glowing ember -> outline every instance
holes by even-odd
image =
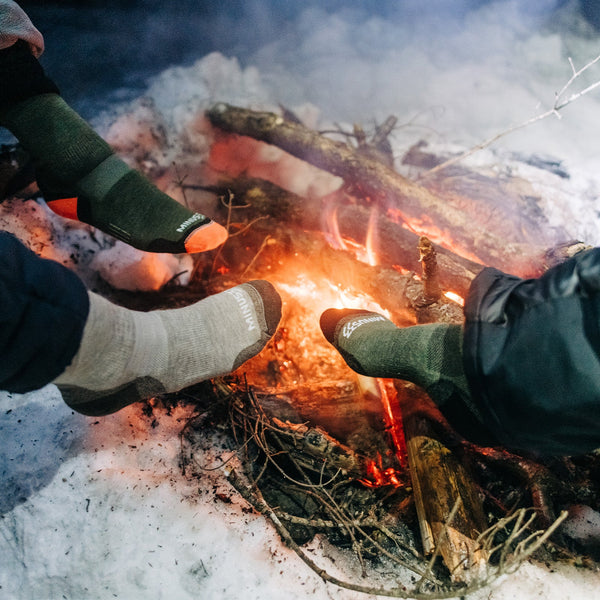
[[[334,285],[328,280],[312,278],[307,273],[298,273],[293,277],[288,277],[288,281],[281,281],[276,284],[283,299],[283,315],[278,335],[270,351],[261,353],[262,359],[267,358],[271,365],[278,363],[277,376],[264,383],[272,387],[285,388],[306,383],[317,384],[322,381],[341,380],[353,380],[356,376],[349,368],[338,353],[325,339],[319,327],[320,316],[327,308],[361,308],[381,313],[389,317],[389,312],[364,293]],[[267,372],[273,374],[273,366],[265,368]]]
[[[369,287],[356,272],[346,262],[340,273],[318,260],[297,253],[278,258],[263,268],[268,270],[267,278],[275,284],[283,300],[282,320],[275,338],[258,356],[244,364],[243,371],[247,381],[266,397],[284,399],[292,405],[302,421],[321,427],[344,444],[351,438],[360,445],[354,449],[367,458],[365,477],[360,481],[368,487],[399,486],[404,478],[400,472],[407,466],[407,456],[399,402],[394,384],[391,380],[364,378],[349,368],[339,353],[327,342],[319,327],[320,315],[329,308],[354,308],[377,312],[393,320],[405,318],[399,313],[393,314],[362,290]],[[326,213],[327,241],[335,248],[351,253],[356,259],[375,267],[378,263],[375,251],[377,212],[371,212],[364,246],[340,236],[335,207]],[[361,430],[353,427],[369,426],[370,419],[377,420],[374,430],[380,446],[370,446]],[[414,315],[410,315],[411,322],[397,323],[401,325],[414,324]]]
[[[454,292],[450,291],[446,291],[445,293],[444,291],[444,296],[453,301],[461,306],[464,306],[464,298]]]
[[[372,460],[368,462],[366,470],[368,478],[363,478],[359,482],[368,487],[376,487],[389,486],[400,487],[404,484],[399,478],[396,470],[390,467],[386,468],[383,468],[381,455],[379,455],[377,460]]]
[[[425,236],[436,244],[452,250],[465,258],[478,263],[483,263],[482,260],[468,249],[463,247],[454,237],[450,231],[441,229],[429,221],[425,216],[422,218],[409,218],[403,212],[396,208],[390,208],[387,212],[388,218],[397,223],[402,227],[420,236]]]
[[[244,364],[242,368],[248,382],[264,394],[289,399],[303,420],[320,426],[343,443],[355,432],[351,414],[361,415],[357,420],[363,423],[374,417],[378,422],[379,438],[387,448],[374,447],[357,449],[360,453],[370,457],[364,484],[370,486],[398,486],[403,478],[392,468],[404,465],[402,428],[397,406],[393,407],[395,399],[386,383],[360,376],[350,369],[336,350],[327,342],[319,327],[320,316],[327,308],[359,308],[374,311],[390,317],[390,313],[370,296],[362,292],[335,284],[323,277],[308,272],[305,262],[290,258],[289,263],[271,277],[283,299],[283,314],[279,330],[273,341],[258,356]],[[378,459],[373,458],[377,452],[383,453]]]
[[[406,460],[407,454],[406,445],[400,412],[399,403],[394,385],[390,380],[378,379],[377,381],[381,396],[382,404],[384,408],[384,416],[386,423],[393,445],[394,450],[399,463],[402,467],[406,467]]]

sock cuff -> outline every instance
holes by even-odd
[[[46,76],[42,67],[37,58],[32,54],[28,43],[23,40],[19,40],[10,47],[0,50],[0,80],[4,83],[0,88],[0,110],[36,95],[48,93],[59,94],[59,90],[53,81]]]
[[[1,121],[17,138],[33,159],[37,168],[42,170],[58,184],[75,182],[83,177],[113,153],[109,144],[100,137],[83,118],[78,115],[58,94],[44,93],[26,99],[2,113]]]
[[[79,349],[70,365],[64,371],[53,383],[57,384],[86,386],[90,389],[102,389],[108,380],[123,369],[123,361],[129,357],[134,336],[134,325],[131,315],[132,311],[116,305],[95,293],[88,291],[88,295],[90,302],[90,308],[87,321],[85,325]],[[97,368],[99,361],[106,366],[106,370],[100,374]]]

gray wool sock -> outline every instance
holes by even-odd
[[[54,382],[59,387],[67,404],[81,413],[94,415],[107,414],[131,403],[162,393],[173,392],[207,379],[229,373],[260,352],[275,332],[281,316],[281,299],[270,282],[259,280],[248,282],[183,308],[145,312],[132,311],[116,305],[90,292],[90,312],[79,349],[71,364]]]

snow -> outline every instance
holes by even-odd
[[[195,51],[190,30],[166,8],[141,9],[149,36],[135,38],[142,56],[162,16],[173,18],[186,45],[171,65],[161,63],[159,72],[150,73],[144,61],[134,80],[153,74],[144,90],[120,81],[102,98],[76,97],[96,127],[124,156],[152,173],[173,164],[195,164],[206,158],[210,141],[201,118],[202,109],[216,101],[274,110],[281,101],[312,125],[372,123],[395,113],[404,124],[392,137],[397,158],[420,138],[441,146],[465,148],[545,110],[571,74],[568,57],[579,67],[600,53],[597,38],[577,16],[575,3],[497,1],[411,2],[381,2],[377,11],[365,3],[300,3],[287,15],[281,6],[250,2],[243,15],[268,18],[255,28],[215,9],[205,17],[218,33]],[[62,401],[57,389],[51,385],[25,396],[0,393],[0,599],[16,600],[136,598],[202,599],[358,599],[366,596],[325,584],[283,545],[265,517],[255,514],[231,488],[222,469],[207,471],[199,480],[183,476],[179,465],[180,432],[193,408],[179,406],[170,413],[158,404],[148,417],[137,404],[107,418],[91,419],[72,412]],[[544,210],[552,225],[568,226],[570,235],[592,244],[600,244],[599,212],[600,91],[567,106],[560,119],[553,117],[508,137],[469,160],[480,168],[515,170],[544,192]],[[73,267],[92,287],[100,275],[116,286],[155,290],[175,274],[190,270],[189,257],[146,255],[86,227],[62,221],[40,204],[20,201],[0,204],[0,223],[40,253]],[[480,600],[600,598],[600,573],[562,565],[527,564],[492,588],[472,596]],[[300,193],[325,194],[340,183],[291,161],[275,150],[248,160],[255,173],[277,164],[280,176]],[[48,26],[33,17],[46,36],[49,73],[65,57],[53,58],[52,48],[77,9],[38,9],[48,20]],[[572,177],[564,180],[512,159],[515,153],[549,155],[559,160]],[[232,455],[227,440],[208,430],[199,461],[214,466]],[[598,514],[577,506],[569,523],[573,537],[598,536]],[[311,555],[334,573],[347,558],[318,538],[311,543]],[[70,28],[60,41],[81,42],[76,29]],[[102,64],[101,54],[84,53],[86,62]],[[178,196],[173,182],[160,180],[161,187]],[[133,141],[143,140],[143,155],[136,156]],[[199,27],[199,14],[190,12],[189,23]],[[91,41],[102,48],[102,28]],[[598,67],[585,81],[600,79]],[[222,48],[227,40],[235,52]],[[269,17],[280,27],[275,33]]]

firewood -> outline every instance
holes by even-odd
[[[224,197],[229,191],[233,194],[236,204],[243,208],[236,210],[236,217],[244,220],[240,227],[261,216],[269,217],[265,222],[251,229],[244,237],[245,242],[251,241],[251,237],[270,234],[276,239],[285,236],[290,238],[290,255],[303,249],[294,247],[304,245],[293,241],[301,237],[323,240],[322,231],[321,207],[313,200],[302,198],[267,181],[239,177],[234,180],[223,178],[207,190]],[[373,220],[370,208],[353,204],[337,206],[336,213],[337,224],[341,237],[364,245],[368,233],[369,221],[373,223],[376,233],[373,248],[383,269],[389,273],[395,265],[406,272],[421,273],[422,269],[418,247],[421,235],[402,227],[380,212]],[[436,246],[439,285],[446,291],[453,291],[464,297],[473,279],[484,266],[437,245]],[[330,253],[323,243],[313,256],[321,256],[320,264],[329,264],[323,253]],[[348,271],[362,270],[362,266],[348,254]],[[244,251],[236,247],[236,251],[231,253],[238,264]],[[228,241],[229,248],[236,245]],[[257,243],[251,243],[250,247],[255,247]],[[390,274],[392,281],[396,277]],[[343,270],[336,267],[338,272]]]
[[[478,574],[486,565],[488,554],[481,549],[477,539],[488,527],[477,488],[470,475],[449,448],[438,440],[435,433],[422,412],[423,397],[414,387],[406,386],[400,395],[401,409],[408,454],[408,458],[424,553],[429,556],[435,551],[441,555],[454,581],[467,582]]]
[[[209,109],[206,114],[212,125],[226,132],[249,137],[275,146],[311,164],[342,178],[351,187],[360,191],[363,198],[367,198],[395,214],[398,218],[407,222],[414,219],[420,222],[423,228],[431,227],[438,231],[451,231],[453,236],[461,241],[461,246],[473,256],[480,257],[478,261],[520,274],[538,272],[542,250],[534,245],[508,240],[489,228],[473,227],[473,214],[452,203],[446,202],[442,197],[426,187],[404,177],[382,162],[362,154],[348,144],[330,139],[298,123],[289,121],[273,113],[253,111],[220,103]],[[481,211],[488,212],[488,207],[482,206]]]

